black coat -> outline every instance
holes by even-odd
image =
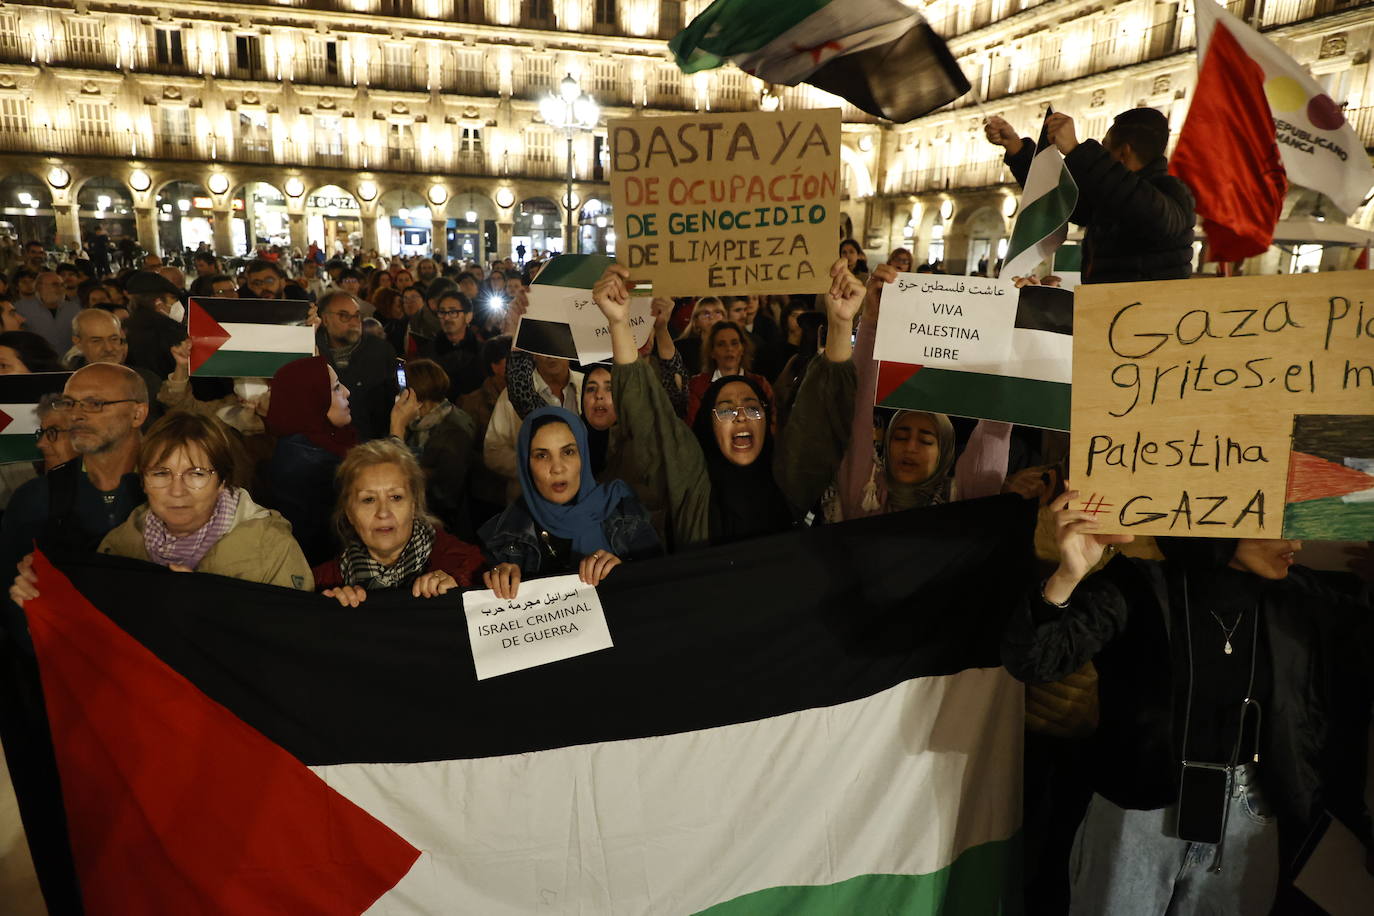
[[[333,353],[329,348],[326,333],[321,329],[317,336],[321,354],[326,356],[340,379],[350,392],[349,402],[352,415],[352,424],[363,441],[386,437],[390,431],[390,413],[399,390],[396,377],[397,355],[391,345],[384,340],[364,333],[349,357],[348,366],[340,368]]]
[[[1085,227],[1082,277],[1084,283],[1182,279],[1191,277],[1196,216],[1193,194],[1183,182],[1168,173],[1167,161],[1162,155],[1134,173],[1115,160],[1097,140],[1083,140],[1064,160],[1079,189],[1078,204],[1070,220]],[[1014,156],[1008,154],[1004,159],[1019,183],[1024,185],[1035,151],[1035,144],[1025,137],[1020,151]]]
[[[452,344],[442,330],[432,341],[433,360],[445,370],[450,380],[449,400],[456,404],[467,394],[482,386],[485,376],[485,369],[481,357],[482,346],[474,330],[470,329],[465,337],[457,344]]]
[[[1098,670],[1102,720],[1090,743],[1094,790],[1124,809],[1160,809],[1177,801],[1183,710],[1189,672],[1186,640],[1172,636],[1184,632],[1183,578],[1177,565],[1121,557],[1079,584],[1066,610],[1045,604],[1036,585],[1012,616],[1003,642],[1003,661],[1012,675],[1030,684],[1060,680],[1092,659]],[[1288,853],[1304,838],[1323,808],[1331,810],[1363,837],[1369,838],[1368,815],[1360,798],[1362,788],[1331,774],[1332,744],[1363,742],[1363,733],[1336,735],[1331,730],[1333,696],[1329,686],[1353,675],[1367,683],[1371,666],[1372,627],[1368,591],[1343,593],[1325,585],[1310,571],[1295,568],[1286,579],[1263,588],[1259,660],[1268,663],[1272,696],[1262,715],[1259,774],[1267,796],[1278,814],[1281,840]],[[1332,645],[1355,647],[1358,663],[1333,664]],[[1194,605],[1194,616],[1207,611]]]
[[[175,361],[170,352],[171,348],[186,339],[187,333],[183,326],[160,312],[150,309],[140,309],[133,312],[123,326],[128,345],[126,363],[130,368],[146,370],[161,380],[165,380],[175,368]],[[150,390],[150,398],[157,399],[157,390]]]

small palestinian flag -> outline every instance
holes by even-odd
[[[531,353],[568,359],[586,365],[611,359],[611,350],[606,322],[592,296],[593,287],[614,259],[603,255],[564,254],[555,258],[542,269],[528,290],[528,308],[517,329],[515,348]],[[643,345],[652,329],[650,314],[651,291],[646,284],[638,284],[633,294],[635,300],[631,308],[631,323],[637,347]]]
[[[189,300],[189,335],[192,341],[190,371],[193,376],[270,378],[282,366],[294,360],[314,355],[315,328],[305,324],[311,303],[300,300],[271,300],[198,298]]]
[[[1078,189],[1059,151],[1049,140],[1046,128],[1043,124],[1022,194],[1020,208],[1008,245],[1007,253],[999,273],[1000,277],[1011,278],[1030,275],[1040,263],[1050,261],[1055,251],[1067,239],[1069,219],[1078,203]],[[1046,119],[1053,113],[1053,108],[1047,108]]]
[[[615,648],[477,681],[460,597],[373,593],[365,608],[344,608],[322,596],[92,554],[35,559],[41,597],[25,603],[61,786],[54,816],[65,819],[85,910],[90,916],[315,914],[705,914],[727,916],[996,914],[1020,911],[1019,842],[1023,691],[1000,664],[1005,616],[1034,573],[1030,566],[1035,507],[1010,495],[796,531],[752,542],[745,556],[733,545],[625,564],[597,588]],[[545,613],[530,607],[511,617],[511,638],[529,644],[553,638]]]
[[[39,460],[42,456],[37,447],[36,432],[39,426],[36,410],[37,403],[44,394],[61,392],[72,373],[66,372],[0,376],[0,463],[8,463]]]
[[[940,107],[967,93],[971,87],[946,45],[919,13],[897,0],[716,0],[668,43],[681,69],[689,73],[735,63],[741,70],[769,83],[792,85],[804,82],[839,96],[869,114],[905,123]]]
[[[880,363],[875,404],[884,407],[932,411],[973,418],[995,420],[1064,431],[1069,430],[1072,365],[1072,330],[1073,296],[1068,290],[1039,286],[1021,288],[1009,355],[997,374],[944,369],[889,362]]]

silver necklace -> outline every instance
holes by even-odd
[[[1229,628],[1224,623],[1220,617],[1213,611],[1208,611],[1222,630],[1225,638],[1224,647],[1224,652],[1227,656],[1233,654],[1234,649],[1231,640],[1234,633],[1244,616],[1246,609],[1243,608],[1238,614],[1236,619]]]

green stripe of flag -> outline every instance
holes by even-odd
[[[788,0],[784,2],[767,0],[716,0],[683,30],[669,41],[669,48],[674,54],[680,69],[689,73],[721,66],[732,56],[758,50],[836,0]]]
[[[1071,384],[925,367],[918,370],[880,403],[885,407],[931,411],[967,417],[1018,423],[1042,428],[1069,430]]]
[[[546,267],[542,269],[533,284],[532,289],[539,286],[552,286],[576,289],[591,290],[609,265],[614,262],[612,258],[599,255],[579,255],[565,254],[554,258]]]
[[[38,449],[35,436],[31,431],[23,434],[9,435],[0,435],[0,463],[8,463],[37,460],[42,456]]]
[[[270,378],[283,366],[302,357],[300,353],[292,353],[253,351],[238,351],[221,349],[210,356],[195,372],[197,376]]]
[[[773,914],[792,916],[832,916],[836,914],[886,914],[894,916],[984,916],[1020,914],[1021,883],[1017,875],[1021,856],[1019,833],[1009,839],[989,842],[966,850],[948,867],[927,875],[864,874],[832,885],[775,887],[751,893],[703,910],[699,916],[759,916]]]

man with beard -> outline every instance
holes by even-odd
[[[317,338],[320,354],[326,357],[342,383],[348,390],[353,425],[363,440],[385,437],[389,432],[390,413],[398,390],[396,375],[397,356],[394,349],[386,340],[362,333],[362,317],[357,299],[340,289],[326,294],[319,304],[320,327]]]

